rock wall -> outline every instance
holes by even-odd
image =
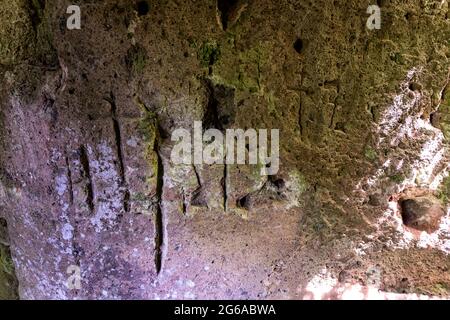
[[[450,193],[448,140],[450,136],[450,26],[448,1],[416,0],[368,1],[239,0],[77,1],[82,13],[81,30],[66,29],[68,0],[0,1],[0,216],[7,222],[10,246],[21,299],[72,299],[281,298],[318,298],[341,297],[348,288],[375,288],[385,292],[420,294],[448,297],[450,289],[450,223],[447,205]],[[280,129],[280,171],[272,176],[261,175],[261,165],[175,165],[170,160],[172,132],[178,128],[192,129],[194,121],[203,121],[204,128]],[[368,5],[379,4],[382,15],[381,30],[371,30],[366,27]],[[80,286],[67,286],[73,266],[80,268]]]

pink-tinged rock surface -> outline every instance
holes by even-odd
[[[381,30],[369,30],[366,26],[368,1],[237,1],[230,7],[220,0],[174,1],[78,1],[82,13],[81,30],[66,29],[68,1],[2,1],[0,14],[0,298],[43,299],[241,299],[449,298],[450,294],[449,140],[450,126],[450,26],[448,1],[378,1],[382,14]],[[200,164],[178,166],[171,161],[172,134],[177,128],[193,129],[195,121],[202,121],[205,129],[280,129],[280,171],[267,177],[260,172],[263,165]]]

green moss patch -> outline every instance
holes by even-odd
[[[14,267],[9,248],[1,244],[0,245],[0,300],[11,300],[18,299],[17,286],[17,281],[15,276]]]
[[[375,150],[368,146],[365,149],[364,154],[366,158],[372,161],[374,161],[378,156]]]
[[[130,71],[131,72],[135,74],[141,74],[146,66],[147,64],[148,56],[146,50],[142,47],[137,45],[132,47],[128,50],[127,55],[125,59],[126,63],[127,66]]]
[[[215,64],[219,59],[221,54],[220,48],[217,43],[215,41],[211,42],[206,42],[202,44],[198,51],[198,59],[199,59],[202,66],[205,67],[211,66]]]

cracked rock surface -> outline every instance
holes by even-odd
[[[450,121],[450,21],[448,0],[403,0],[377,1],[382,13],[381,30],[366,29],[367,8],[373,1],[238,0],[78,1],[82,14],[81,30],[66,29],[68,0],[0,0],[0,298],[43,299],[185,299],[341,298],[356,290],[360,298],[367,298],[372,289],[389,299],[415,296],[450,298],[450,220],[448,206],[450,199],[449,157]],[[262,176],[260,165],[176,165],[169,159],[174,143],[170,137],[175,128],[193,129],[194,121],[202,121],[205,129],[280,129],[280,169],[276,175]],[[433,199],[433,227],[418,228],[404,222],[406,199]],[[68,286],[70,266],[79,267],[81,283],[76,289]],[[421,216],[430,206],[413,207]]]

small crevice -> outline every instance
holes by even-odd
[[[329,80],[325,81],[323,85],[326,89],[327,87],[336,88],[336,96],[333,102],[333,109],[330,122],[329,128],[333,130],[335,118],[338,105],[337,101],[340,91],[340,81],[339,79],[335,79],[333,80]]]
[[[0,245],[9,246],[10,244],[8,229],[8,227],[6,219],[2,218],[0,218]]]
[[[69,161],[69,159],[66,155],[65,159],[67,171],[68,184],[69,194],[69,199],[70,205],[73,205],[74,201],[73,185],[72,174]]]
[[[337,105],[335,104],[334,104],[331,117],[329,127],[331,130],[333,127],[334,120],[335,118]]]
[[[221,28],[225,31],[234,24],[238,21],[242,13],[248,5],[247,1],[239,0],[217,0],[217,6],[218,22]]]
[[[220,122],[219,117],[219,103],[215,96],[214,91],[215,93],[215,89],[211,82],[208,81],[206,86],[209,94],[208,103],[207,108],[204,114],[203,121],[204,124],[206,129],[213,128],[223,130],[223,128]]]
[[[207,79],[205,81],[205,85],[209,95],[208,104],[203,117],[204,129],[217,129],[223,132],[235,121],[236,112],[235,97],[235,89],[227,86],[214,84],[211,80]],[[224,164],[222,183],[223,193],[223,203],[224,211],[226,212],[228,208],[228,169],[227,164]]]
[[[299,110],[298,123],[300,132],[300,136],[303,136],[303,132],[302,117],[302,104],[301,100],[299,106]]]
[[[130,210],[130,193],[128,189],[127,188],[124,192],[123,201],[123,205],[125,212],[129,212]]]
[[[43,107],[44,113],[48,115],[50,119],[50,125],[53,129],[54,128],[57,122],[58,118],[58,112],[55,106],[55,101],[54,99],[49,97],[46,95],[44,95]]]
[[[444,101],[446,97],[450,90],[450,74],[449,72],[448,78],[445,85],[443,90],[442,91],[440,97],[440,101],[439,106]]]
[[[163,198],[164,182],[164,168],[161,155],[160,156],[159,148],[158,137],[155,142],[154,151],[157,156],[157,162],[158,166],[157,173],[156,192],[156,196],[158,201],[158,205],[157,205],[154,224],[155,224],[155,254],[154,259],[156,271],[159,276],[162,269],[164,240],[164,217],[162,205]],[[183,201],[184,204],[184,198]]]
[[[375,123],[377,122],[376,119],[377,119],[376,114],[375,107],[373,106],[371,107],[370,108],[370,112],[372,117],[372,121]]]
[[[238,199],[236,204],[238,208],[241,208],[246,210],[249,211],[251,207],[251,195],[249,194],[246,195]]]
[[[117,115],[117,107],[114,94],[111,92],[109,97],[104,99],[109,103],[111,107],[111,116],[113,123],[113,127],[115,134],[115,140],[119,165],[119,173],[121,182],[121,186],[125,189],[123,197],[123,205],[125,212],[129,212],[130,207],[129,203],[130,197],[130,193],[126,182],[124,164],[122,146],[122,142],[121,131],[119,121]]]
[[[208,205],[204,192],[202,187],[198,187],[192,194],[192,195],[190,203],[191,206],[200,207],[207,207]]]
[[[144,16],[148,14],[150,10],[150,6],[148,2],[149,1],[143,0],[139,0],[141,1],[137,1],[136,6],[136,10],[139,16]]]
[[[187,204],[185,192],[183,189],[182,194],[182,211],[183,215],[186,215],[187,213]]]
[[[238,2],[238,0],[217,0],[217,6],[218,10],[220,13],[220,20],[222,27],[223,30],[227,30],[229,18]]]
[[[236,113],[235,98],[235,89],[227,86],[214,84],[211,80],[205,78],[205,88],[207,89],[208,97],[208,102],[203,117],[203,121],[205,129],[214,128],[223,131],[234,122]]]
[[[10,248],[10,242],[9,238],[8,227],[6,219],[0,218],[0,280],[0,300],[18,300],[19,298],[18,291],[19,285],[14,265]]]
[[[196,165],[193,165],[193,169],[196,177],[197,183],[200,189],[202,186],[202,184],[199,173],[198,172]]]
[[[46,1],[44,0],[33,0],[29,2],[30,18],[34,31],[36,32],[38,27],[42,22],[43,15],[44,9],[45,11]]]
[[[300,90],[299,99],[299,103],[298,122],[300,132],[300,136],[302,137],[304,133],[304,128],[302,123],[303,119],[303,103],[302,94],[303,94],[302,90]],[[300,87],[303,87],[303,85],[305,74],[303,70],[304,68],[302,65],[301,78],[301,83]]]
[[[92,180],[90,167],[88,155],[86,151],[86,148],[82,145],[79,150],[80,161],[82,168],[83,172],[82,173],[83,177],[87,179],[87,183],[86,187],[87,197],[86,201],[89,209],[91,213],[93,213],[95,208],[94,203],[94,193]]]
[[[299,54],[302,54],[304,49],[304,44],[303,40],[299,38],[295,41],[293,46],[295,51]]]
[[[165,171],[162,154],[161,154],[162,142],[164,138],[164,131],[160,126],[157,117],[138,96],[137,101],[138,105],[142,108],[145,113],[147,113],[147,117],[151,117],[152,123],[154,124],[155,136],[153,141],[152,139],[153,146],[152,150],[156,156],[157,167],[156,170],[156,188],[154,197],[155,199],[155,209],[153,214],[154,234],[154,254],[153,258],[156,274],[158,275],[162,272],[165,243],[165,220],[163,195],[164,191],[164,181]]]
[[[228,208],[228,188],[229,190],[228,183],[228,167],[226,163],[224,165],[224,175],[222,183],[223,189],[223,198],[224,202],[223,203],[224,211],[227,212]]]

